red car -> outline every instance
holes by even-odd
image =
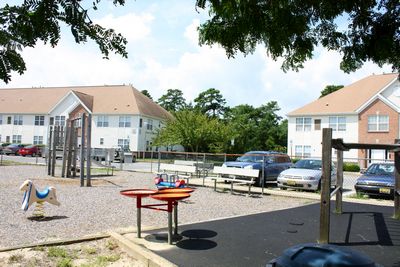
[[[41,150],[38,146],[34,145],[29,145],[31,146],[28,146],[21,148],[18,152],[19,155],[24,156],[28,155],[33,156],[37,156],[35,155],[41,156]]]

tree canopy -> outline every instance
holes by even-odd
[[[162,107],[168,111],[172,112],[176,112],[184,109],[187,107],[183,93],[181,90],[177,89],[168,89],[166,94],[163,95],[158,99],[157,103],[161,105]]]
[[[26,47],[34,47],[40,41],[48,43],[53,47],[57,45],[61,37],[60,29],[61,25],[66,25],[70,30],[74,38],[76,43],[84,43],[91,39],[97,44],[104,57],[108,58],[110,52],[114,52],[127,58],[126,46],[127,41],[122,35],[117,33],[112,29],[106,29],[97,24],[93,23],[88,14],[88,9],[96,10],[101,0],[87,1],[65,0],[25,0],[22,4],[16,5],[11,5],[7,4],[0,8],[0,78],[6,83],[11,80],[11,72],[14,71],[22,74],[26,69],[25,62],[21,55],[22,49]],[[113,0],[114,5],[123,5],[126,0]],[[82,7],[84,3],[88,4],[88,7]]]
[[[354,71],[362,66],[366,61],[370,60],[380,66],[384,64],[391,64],[394,70],[400,71],[400,0],[348,0],[344,1],[330,0],[295,0],[259,1],[237,0],[197,0],[196,5],[200,8],[208,8],[211,18],[199,26],[199,42],[203,45],[219,44],[225,49],[228,56],[232,57],[239,51],[245,54],[252,53],[258,44],[264,45],[268,53],[275,60],[279,57],[285,58],[281,69],[285,70],[302,68],[305,61],[312,58],[314,50],[319,44],[329,50],[335,50],[340,52],[342,56],[341,69],[347,72]]]
[[[196,102],[195,108],[196,108],[201,112],[209,115],[213,117],[219,117],[223,115],[226,109],[226,101],[223,97],[219,90],[218,90],[214,88],[209,88],[209,89],[205,91],[200,93],[197,98],[194,99],[195,104]]]
[[[344,87],[343,85],[327,85],[321,92],[321,94],[319,98],[320,98],[336,91]]]

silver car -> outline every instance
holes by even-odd
[[[322,166],[322,160],[320,159],[306,158],[308,159],[302,159],[295,163],[293,167],[282,172],[280,174],[277,179],[277,183],[278,187],[282,189],[291,188],[309,190],[313,191],[320,190],[321,186]],[[332,188],[336,183],[336,169],[334,164],[332,164],[331,181]]]

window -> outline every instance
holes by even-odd
[[[11,124],[12,122],[12,118],[13,117],[9,116],[7,118],[7,124]]]
[[[119,127],[124,127],[126,128],[131,127],[131,120],[130,116],[120,116],[119,119]]]
[[[297,145],[295,147],[295,157],[311,157],[311,146],[307,146]]]
[[[123,149],[129,149],[129,139],[118,139],[118,147],[122,148]]]
[[[23,116],[21,115],[14,115],[14,119],[13,124],[16,125],[23,125]]]
[[[314,122],[314,130],[321,130],[321,119],[315,119]]]
[[[332,116],[334,117],[329,117],[329,128],[332,128],[333,131],[346,131],[346,117]]]
[[[1,133],[0,136],[0,143],[2,141],[1,138]]]
[[[13,135],[12,138],[12,143],[21,143],[22,137],[22,135]]]
[[[10,136],[6,136],[6,143],[10,143]]]
[[[311,118],[296,118],[296,131],[311,131],[311,122],[312,122]]]
[[[98,116],[97,125],[97,127],[107,127],[109,126],[108,117],[109,116]]]
[[[147,121],[147,130],[150,130],[150,132],[153,128],[153,120],[149,119]]]
[[[33,144],[36,145],[43,144],[43,136],[34,136],[33,140]]]
[[[35,116],[35,118],[34,125],[38,125],[43,126],[44,124],[44,116]]]
[[[385,132],[389,131],[389,116],[387,115],[369,115],[368,118],[368,132],[376,131],[380,132],[379,131]]]
[[[139,127],[142,128],[142,124],[143,122],[142,118],[140,118],[139,123]]]
[[[0,115],[0,126],[2,123],[2,115]]]
[[[100,145],[104,145],[104,138],[100,138]]]
[[[65,126],[65,116],[55,116],[54,121],[54,125],[59,126]]]

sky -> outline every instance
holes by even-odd
[[[124,6],[113,6],[109,0],[104,0],[97,11],[90,10],[89,14],[92,20],[108,28],[112,28],[124,35],[128,41],[127,47],[128,59],[112,54],[109,60],[105,60],[99,50],[93,42],[82,44],[75,43],[68,29],[63,28],[60,42],[55,48],[39,43],[36,47],[25,49],[23,55],[28,70],[21,76],[16,73],[12,73],[12,81],[7,84],[1,83],[0,88],[109,85],[130,84],[139,90],[148,90],[155,101],[166,93],[167,89],[180,89],[187,102],[193,101],[201,92],[211,88],[217,88],[226,100],[228,106],[232,107],[242,104],[247,104],[258,107],[271,101],[276,101],[281,110],[277,113],[283,117],[289,112],[317,99],[326,85],[348,85],[369,75],[392,72],[390,66],[379,67],[375,64],[368,62],[359,70],[348,75],[339,69],[341,54],[320,48],[316,49],[313,59],[306,62],[303,69],[297,72],[293,71],[283,72],[281,68],[282,60],[274,61],[268,56],[264,47],[260,45],[252,55],[244,56],[240,53],[234,58],[227,58],[225,51],[218,45],[199,47],[197,27],[208,18],[207,12],[195,9],[195,1],[172,0],[168,1],[130,1]]]

